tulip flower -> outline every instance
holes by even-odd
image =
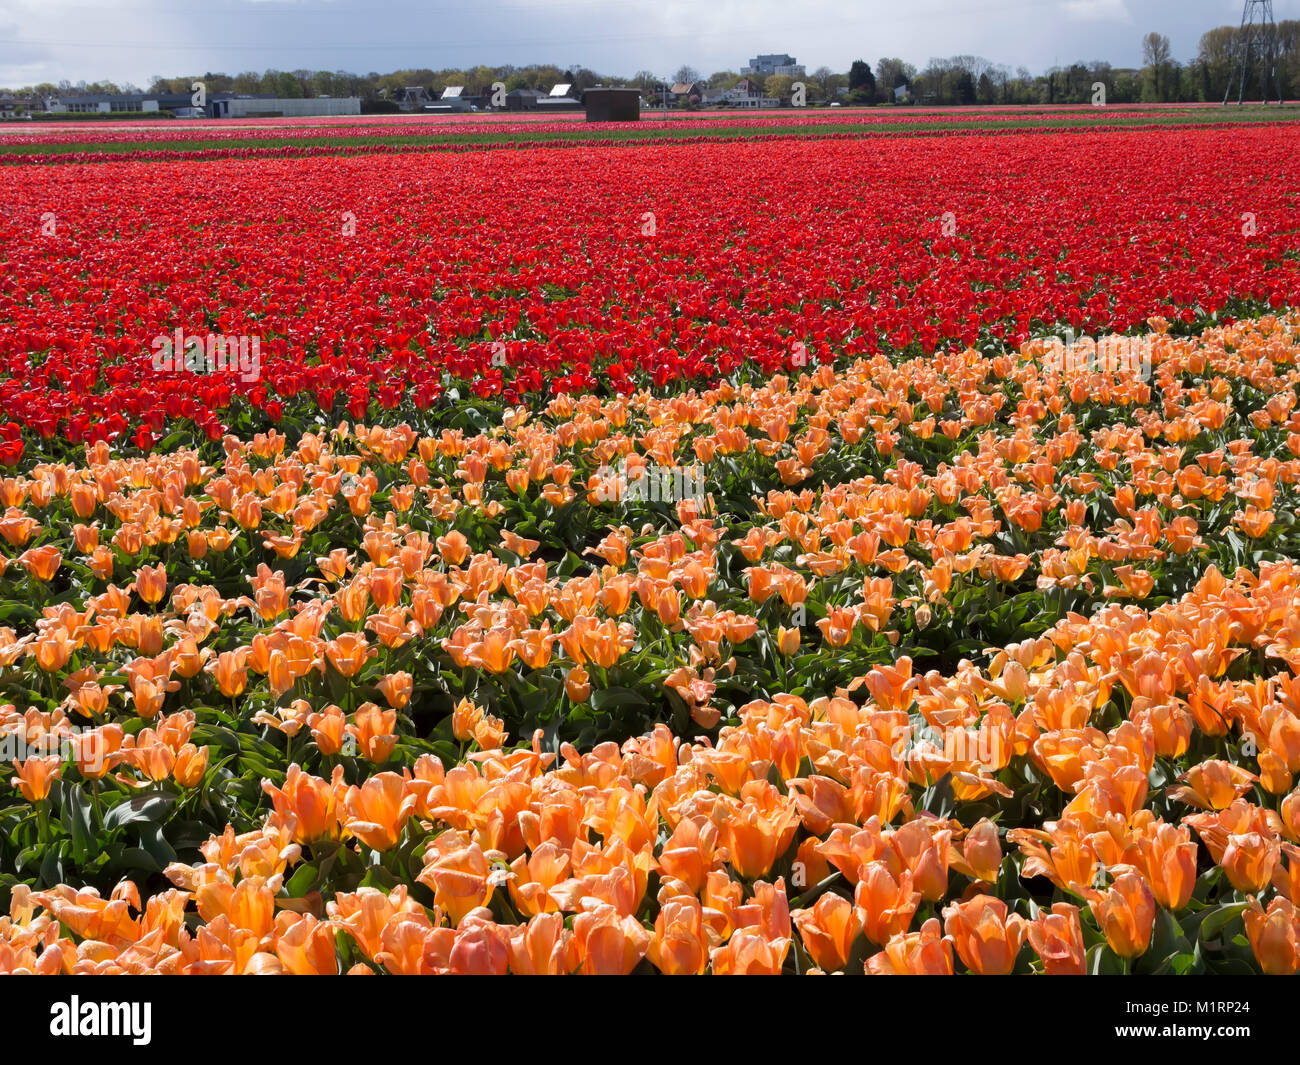
[[[812,908],[793,911],[792,916],[805,948],[816,965],[825,970],[840,970],[847,963],[854,942],[861,930],[861,924],[852,903],[841,896],[828,892],[820,897]]]
[[[1252,949],[1265,974],[1276,975],[1294,975],[1300,967],[1300,916],[1290,901],[1281,897],[1272,899],[1266,912],[1260,905],[1258,900],[1252,898],[1243,914],[1246,933]]]
[[[11,786],[17,788],[27,802],[37,803],[42,802],[48,795],[53,780],[60,778],[62,774],[62,760],[56,756],[30,758],[21,763],[16,761],[12,763],[17,775],[10,780]]]
[[[1049,911],[1043,911],[1026,927],[1030,945],[1043,961],[1045,975],[1084,975],[1086,960],[1078,907],[1068,903],[1054,903]]]
[[[372,849],[380,852],[389,850],[396,845],[417,801],[416,795],[408,791],[402,778],[394,773],[382,773],[371,777],[361,786],[349,788],[344,799],[345,818],[344,825],[346,831]]]
[[[1133,958],[1145,952],[1150,942],[1156,913],[1155,898],[1143,877],[1134,872],[1125,872],[1116,878],[1109,889],[1105,891],[1090,889],[1088,895],[1092,912],[1101,928],[1112,951],[1124,959]]]
[[[1012,971],[1026,934],[1026,922],[1018,915],[1008,915],[1006,903],[987,895],[978,895],[966,901],[948,906],[944,911],[944,931],[952,941],[960,959],[972,972],[983,975],[1007,975]]]
[[[875,944],[883,946],[894,936],[906,932],[922,899],[919,891],[913,890],[912,873],[904,871],[898,880],[892,875],[884,862],[874,861],[866,865],[860,872],[854,898],[856,913],[866,935]]]
[[[954,969],[950,940],[940,934],[940,921],[931,917],[917,932],[897,934],[889,939],[883,950],[867,959],[865,969],[866,975],[953,975]]]

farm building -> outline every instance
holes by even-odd
[[[360,115],[360,97],[329,97],[283,98],[261,95],[221,94],[208,101],[208,114],[214,118],[314,117],[319,116]]]
[[[539,90],[524,88],[514,90],[506,94],[506,110],[513,111],[533,110],[537,109],[539,100],[544,96]]]
[[[52,113],[65,113],[106,114],[151,113],[191,106],[191,97],[187,94],[140,94],[113,95],[107,94],[73,95],[47,97],[44,102],[44,109]]]
[[[564,83],[555,85],[547,96],[539,98],[537,102],[537,110],[550,112],[557,111],[576,111],[582,109],[582,103],[570,95],[571,84]]]
[[[638,121],[640,117],[640,92],[634,88],[618,88],[594,87],[587,90],[584,95],[587,122]]]

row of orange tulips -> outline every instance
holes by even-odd
[[[0,885],[11,905],[0,931],[0,971],[631,971],[1104,971],[1115,968],[1296,970],[1300,741],[1300,571],[1291,563],[1300,434],[1295,388],[1300,318],[1291,315],[1175,338],[1153,323],[1150,381],[1128,372],[1057,372],[1043,343],[996,358],[963,351],[894,367],[886,359],[670,397],[556,397],[541,414],[510,408],[480,434],[360,425],[133,457],[96,444],[81,463],[38,462],[0,482],[0,581],[13,608],[0,629],[0,743],[14,766],[9,805],[0,805]],[[683,498],[642,492],[665,469],[706,490]]]

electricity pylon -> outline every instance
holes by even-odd
[[[1247,76],[1252,64],[1253,55],[1261,65],[1263,102],[1268,103],[1270,80],[1276,88],[1278,103],[1282,103],[1280,81],[1277,70],[1278,33],[1274,18],[1272,0],[1245,0],[1240,30],[1236,42],[1234,67],[1225,89],[1224,106],[1229,100],[1233,79],[1238,82],[1238,105],[1243,104]]]

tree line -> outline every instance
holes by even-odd
[[[874,66],[859,58],[843,73],[822,65],[800,80],[779,74],[758,81],[765,95],[788,100],[796,81],[804,82],[806,99],[814,103],[837,99],[856,104],[890,103],[897,100],[934,105],[1079,104],[1094,101],[1096,84],[1104,84],[1107,103],[1221,101],[1229,89],[1236,99],[1234,61],[1242,43],[1240,27],[1222,25],[1201,35],[1197,57],[1183,63],[1173,58],[1168,37],[1153,31],[1142,39],[1143,65],[1139,68],[1117,68],[1105,61],[1080,62],[1034,74],[1022,66],[1014,69],[971,54],[931,59],[921,70],[898,57],[879,58]],[[275,95],[279,97],[359,96],[370,110],[394,109],[407,87],[421,87],[436,98],[447,86],[460,85],[471,95],[489,94],[499,82],[509,91],[527,88],[549,91],[555,84],[568,83],[576,94],[596,84],[638,87],[651,99],[663,89],[665,79],[648,70],[639,71],[630,78],[598,73],[585,67],[564,69],[550,64],[408,69],[389,73],[307,70],[199,74],[151,78],[147,92],[189,94],[193,81],[202,80],[209,95],[225,92]],[[1277,77],[1284,99],[1300,98],[1300,21],[1288,20],[1276,24]],[[26,86],[12,92],[19,96],[139,93],[135,84],[63,81]],[[706,77],[689,66],[681,66],[673,80],[716,90],[733,88],[743,77],[734,71],[718,71]],[[1253,63],[1246,80],[1246,98],[1259,99],[1265,95],[1261,64]]]

